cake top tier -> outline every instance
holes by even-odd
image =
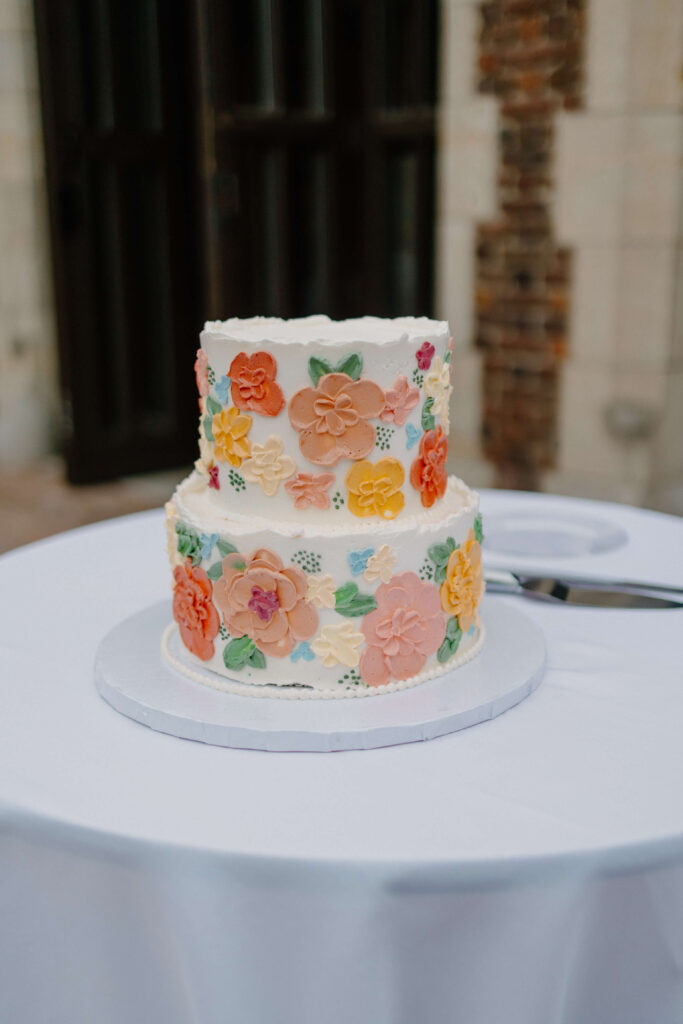
[[[260,317],[206,323],[195,368],[200,396],[200,459],[197,465],[214,504],[226,514],[306,524],[328,524],[372,517],[386,520],[418,512],[441,501],[445,493],[451,346],[447,322],[413,317],[382,319],[373,316],[334,322],[324,315],[290,320]]]

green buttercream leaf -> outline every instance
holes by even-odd
[[[445,542],[432,545],[428,550],[428,556],[435,564],[434,583],[441,583],[446,577],[446,571],[449,558],[451,554],[457,547],[452,537],[448,537]]]
[[[478,543],[482,543],[484,538],[482,520],[481,514],[477,514],[474,523],[474,531],[475,537]]]
[[[456,640],[459,642],[461,635],[461,630],[456,617],[453,617],[448,620],[446,631],[446,637],[452,641]]]
[[[223,654],[223,660],[226,668],[231,669],[242,669],[249,661],[256,649],[253,640],[246,636],[243,637],[231,640],[224,649]]]
[[[340,614],[346,617],[353,617],[366,615],[377,607],[377,602],[373,596],[359,593],[358,586],[352,581],[335,590],[335,610]]]
[[[264,654],[257,648],[255,646],[247,660],[247,664],[255,668],[262,669],[266,668],[266,660]]]
[[[437,653],[437,658],[440,663],[445,663],[457,652],[462,635],[462,631],[458,625],[457,619],[454,617],[449,619],[447,626],[445,638]]]
[[[317,387],[319,380],[324,375],[333,372],[331,364],[326,360],[314,356],[309,359],[308,367],[310,376],[314,386]]]
[[[435,419],[431,412],[434,400],[431,398],[427,398],[423,406],[421,418],[421,424],[424,431],[434,430],[435,426]]]
[[[236,547],[225,540],[219,539],[216,543],[217,548],[222,557],[226,556],[237,551]]]
[[[218,562],[211,565],[207,571],[208,577],[215,583],[222,575],[222,562]]]
[[[362,357],[357,353],[353,353],[340,360],[335,368],[334,372],[346,374],[354,380],[358,380],[362,371],[363,365]]]
[[[212,415],[206,415],[203,421],[203,425],[204,433],[208,441],[212,442],[214,441],[214,437],[212,429]]]
[[[183,558],[190,558],[192,566],[196,566],[200,563],[202,556],[202,545],[198,534],[180,521],[176,523],[177,545],[178,551]]]
[[[206,399],[206,409],[208,413],[212,416],[221,412],[222,407],[218,401],[209,395]]]
[[[450,349],[448,349],[443,359],[443,363],[446,364],[450,363],[451,359],[451,353]]]

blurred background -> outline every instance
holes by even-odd
[[[186,0],[171,5],[160,0],[0,0],[0,516],[0,550],[90,520],[162,504],[196,455],[196,404],[193,361],[203,320],[239,315],[432,315],[449,320],[456,344],[450,468],[473,485],[541,490],[627,502],[683,514],[683,129],[683,0]]]

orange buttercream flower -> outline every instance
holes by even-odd
[[[228,371],[228,376],[231,381],[231,395],[234,405],[239,409],[247,409],[268,416],[277,416],[286,403],[280,386],[276,383],[277,363],[273,356],[266,352],[260,351],[250,356],[240,352],[233,360]]]
[[[447,483],[446,462],[448,450],[448,442],[440,425],[434,430],[430,430],[423,434],[420,443],[419,455],[411,466],[410,481],[413,487],[420,492],[422,505],[426,507],[431,507],[437,498],[442,498],[446,490]]]
[[[208,357],[205,351],[201,348],[197,350],[194,367],[197,386],[200,397],[208,396],[209,390],[209,368]]]
[[[345,373],[330,373],[321,377],[316,388],[307,387],[297,392],[289,403],[289,416],[292,426],[301,433],[299,440],[301,452],[310,462],[326,466],[336,464],[340,458],[363,459],[372,449],[375,443],[375,429],[367,420],[378,417],[385,406],[385,394],[379,386],[368,380],[354,380]]]
[[[351,467],[346,477],[346,482],[349,492],[349,509],[355,516],[364,517],[375,515],[388,519],[394,519],[404,507],[404,497],[400,489],[405,479],[405,474],[401,463],[393,458],[383,458],[374,465],[365,459]]]
[[[189,557],[184,564],[176,566],[173,573],[175,583],[173,599],[173,617],[178,624],[181,638],[184,644],[190,652],[202,660],[210,660],[214,654],[214,646],[213,641],[219,631],[220,623],[218,613],[211,600],[212,594],[212,585],[205,571],[198,567],[192,567]]]
[[[212,419],[212,431],[214,439],[214,454],[216,459],[228,462],[234,466],[240,466],[243,459],[249,457],[251,450],[251,445],[247,435],[252,423],[252,418],[245,414],[241,414],[235,406],[214,415]]]
[[[475,618],[476,610],[484,589],[482,572],[481,547],[471,529],[464,543],[450,554],[446,569],[446,577],[440,587],[441,606],[446,613],[457,617],[459,626],[463,633],[469,629]]]
[[[235,552],[225,557],[222,563],[222,576],[215,585],[214,600],[223,616],[226,627],[233,637],[249,636],[262,653],[276,657],[286,657],[299,642],[309,640],[316,633],[318,626],[318,612],[306,599],[308,583],[306,574],[296,566],[285,567],[278,555],[269,549],[261,548],[246,556]]]

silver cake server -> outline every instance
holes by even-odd
[[[547,602],[585,606],[632,609],[675,608],[683,607],[683,589],[653,584],[614,580],[599,580],[568,576],[554,577],[503,570],[485,569],[484,576],[488,592],[523,596]]]

